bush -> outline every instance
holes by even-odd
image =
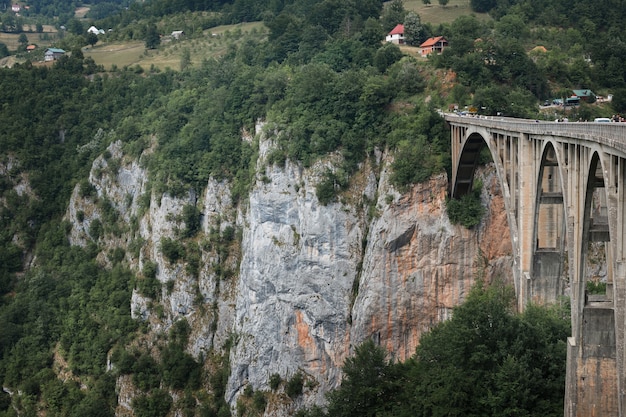
[[[133,399],[132,404],[136,417],[165,417],[169,412],[173,403],[171,396],[166,391],[158,389],[154,391],[152,395],[148,396],[138,396]]]
[[[183,232],[183,237],[188,238],[195,236],[200,229],[201,226],[200,221],[200,213],[195,205],[185,205],[183,208],[182,219],[185,224],[185,229]]]
[[[286,385],[285,390],[286,394],[292,399],[294,399],[302,394],[303,390],[304,378],[302,372],[298,372],[291,378],[290,378]]]
[[[161,251],[162,253],[170,263],[175,263],[184,256],[184,248],[182,244],[169,238],[163,237],[160,242],[161,246]]]
[[[484,207],[482,205],[480,197],[482,186],[482,184],[477,184],[471,192],[463,196],[460,200],[454,199],[449,199],[446,204],[447,211],[451,222],[454,224],[459,224],[467,228],[471,228],[479,224],[485,211]]]
[[[606,282],[604,282],[588,280],[587,282],[586,280],[586,292],[589,294],[606,294]]]
[[[196,389],[200,386],[201,378],[201,365],[194,360],[190,355],[183,351],[182,345],[177,344],[172,344],[162,352],[162,361],[161,366],[163,378],[163,382],[174,389],[181,389],[186,388]]]
[[[89,228],[89,234],[91,238],[95,241],[97,241],[103,234],[103,227],[102,223],[99,218],[98,220],[97,218],[93,220],[92,221]]]
[[[253,395],[252,394],[252,399],[253,405],[256,411],[260,413],[264,413],[267,403],[267,399],[266,401],[265,394],[261,391],[255,391]]]
[[[151,389],[158,388],[160,384],[161,379],[159,367],[155,360],[150,355],[143,353],[133,366],[133,383],[140,389],[144,391],[148,391]]]
[[[272,390],[276,390],[280,385],[282,381],[282,379],[280,375],[276,373],[275,373],[271,375],[269,381],[269,385]]]

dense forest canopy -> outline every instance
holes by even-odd
[[[181,390],[191,415],[230,415],[223,399],[225,377],[223,368],[206,381],[191,371],[199,365],[184,351],[188,329],[176,328],[166,338],[169,342],[157,360],[145,351],[126,349],[143,325],[130,319],[130,295],[133,288],[155,299],[161,285],[154,278],[154,264],[137,274],[129,267],[129,259],[135,259],[143,242],[134,238],[130,247],[103,254],[103,239],[136,234],[138,218],[120,226],[116,211],[105,201],[100,202],[106,220],[90,231],[92,241],[85,248],[69,247],[67,231],[72,226],[62,219],[73,189],[78,185],[82,197],[95,195],[87,179],[92,162],[112,141],[122,141],[125,154],[139,160],[149,170],[151,192],[178,195],[200,191],[210,178],[228,180],[236,201],[244,202],[255,174],[257,145],[240,140],[242,130],[251,130],[259,119],[279,134],[268,164],[282,165],[288,158],[308,166],[333,151],[342,157],[316,189],[324,205],[338,200],[339,194],[349,188],[352,175],[377,148],[396,151],[391,181],[401,190],[449,167],[449,135],[436,110],[454,103],[476,105],[483,113],[539,118],[538,102],[551,97],[561,97],[576,86],[614,95],[613,107],[583,105],[574,110],[576,117],[589,118],[602,111],[626,112],[626,48],[623,39],[624,14],[615,0],[602,2],[602,7],[585,0],[470,1],[475,12],[489,12],[493,19],[462,16],[453,22],[437,25],[424,22],[419,33],[423,39],[433,35],[446,35],[451,46],[440,56],[418,59],[403,53],[397,45],[382,43],[388,25],[395,25],[408,15],[400,0],[384,7],[381,0],[184,0],[135,2],[84,2],[102,13],[90,22],[113,29],[107,41],[145,40],[152,28],[163,33],[169,22],[199,21],[187,31],[193,40],[206,36],[202,31],[219,24],[263,20],[266,31],[262,33],[235,34],[223,55],[205,59],[198,65],[181,65],[180,71],[132,66],[107,71],[85,56],[79,48],[88,44],[85,24],[71,16],[77,3],[32,0],[24,19],[38,15],[72,22],[59,45],[72,52],[48,68],[29,61],[0,71],[0,380],[5,387],[22,395],[12,397],[0,391],[0,416],[33,415],[39,407],[50,415],[112,416],[115,405],[115,377],[130,374],[143,394],[135,403],[137,415],[158,415],[149,411],[174,406],[167,389]],[[563,323],[534,309],[520,319],[498,304],[504,330],[528,328],[547,339],[541,350],[563,369],[531,368],[536,388],[515,380],[530,396],[515,399],[518,415],[554,414],[555,404],[562,402],[556,393],[565,364],[560,360]],[[519,338],[503,348],[497,362],[482,363],[477,356],[479,382],[474,388],[483,394],[527,365],[541,365],[532,354],[517,356],[530,341]],[[448,377],[422,362],[386,365],[400,380],[411,379],[415,392],[401,391],[393,379],[384,381],[395,401],[390,408],[412,395],[448,398],[450,387],[428,385],[421,372],[432,373],[429,379]],[[482,400],[458,397],[458,410],[502,411],[517,385]],[[456,332],[457,321],[431,333],[417,353],[416,360],[437,351],[433,340],[452,328]],[[62,383],[50,368],[55,354],[62,355],[76,378]],[[166,241],[164,246],[173,258],[198,256]],[[439,415],[434,404],[416,403],[423,415]],[[550,391],[549,403],[536,402],[538,386]],[[332,407],[339,407],[341,392],[331,397]],[[107,372],[108,353],[117,367]],[[186,213],[190,220],[198,215],[193,206]],[[475,225],[476,216],[457,215]],[[100,259],[107,257],[109,268],[102,268]],[[453,351],[440,351],[456,361]],[[183,241],[194,234],[188,229]],[[532,51],[538,45],[547,52]]]

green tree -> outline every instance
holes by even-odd
[[[403,55],[400,49],[397,45],[390,43],[386,43],[377,50],[374,56],[374,64],[382,74],[393,64],[401,59]]]
[[[85,30],[83,24],[77,19],[73,18],[66,25],[69,32],[75,35],[82,35]]]
[[[18,43],[20,44],[20,48],[24,48],[25,49],[29,42],[27,35],[25,33],[21,33],[18,38]]]
[[[458,199],[449,199],[446,204],[447,212],[451,222],[454,224],[459,224],[467,228],[471,228],[479,224],[485,211],[480,198],[482,189],[482,184],[480,183],[475,185],[471,192]]]
[[[439,4],[443,7],[444,7],[448,4],[449,0],[438,0]]]
[[[422,337],[416,353],[416,365],[412,370],[411,382],[415,388],[413,394],[418,403],[415,415],[482,415],[557,416],[562,415],[565,366],[553,366],[558,363],[564,364],[566,353],[565,341],[570,332],[569,320],[563,310],[568,306],[541,307],[529,306],[523,315],[513,313],[514,298],[513,289],[499,284],[486,287],[480,282],[470,293],[466,301],[455,310],[451,320],[444,322]]]
[[[159,33],[155,24],[149,24],[145,31],[145,45],[147,49],[156,49],[160,45],[161,41]]]
[[[344,374],[340,388],[328,394],[329,403],[327,415],[335,417],[353,417],[385,415],[396,405],[397,396],[403,387],[403,381],[397,366],[387,359],[387,352],[369,339],[355,349],[355,355],[346,360],[343,367]]]
[[[470,5],[473,11],[477,12],[478,13],[484,13],[488,12],[492,9],[497,6],[497,0],[470,0]]]
[[[6,44],[0,42],[0,58],[11,55],[10,54],[9,51],[6,45]]]
[[[96,45],[96,44],[98,41],[98,36],[95,34],[91,32],[89,32],[85,35],[85,39],[86,43],[92,46]]]
[[[422,41],[424,30],[422,25],[421,20],[419,15],[413,12],[409,12],[406,16],[404,20],[404,35],[406,43],[410,45],[419,45]]]
[[[404,20],[407,12],[404,6],[403,0],[393,0],[385,6],[381,19],[382,25],[385,32],[389,32],[398,24],[402,23]]]

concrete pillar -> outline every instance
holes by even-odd
[[[517,167],[517,174],[519,178],[519,193],[518,224],[520,271],[520,292],[518,295],[518,308],[521,312],[530,300],[529,288],[533,266],[532,257],[534,246],[534,223],[535,219],[536,183],[537,179],[536,168],[538,164],[535,158],[535,146],[534,142],[528,134],[521,134],[518,144]]]

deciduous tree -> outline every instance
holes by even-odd
[[[422,25],[421,20],[419,15],[413,12],[409,12],[406,16],[404,20],[404,36],[406,43],[413,46],[418,45],[422,42],[423,34],[424,30]]]

